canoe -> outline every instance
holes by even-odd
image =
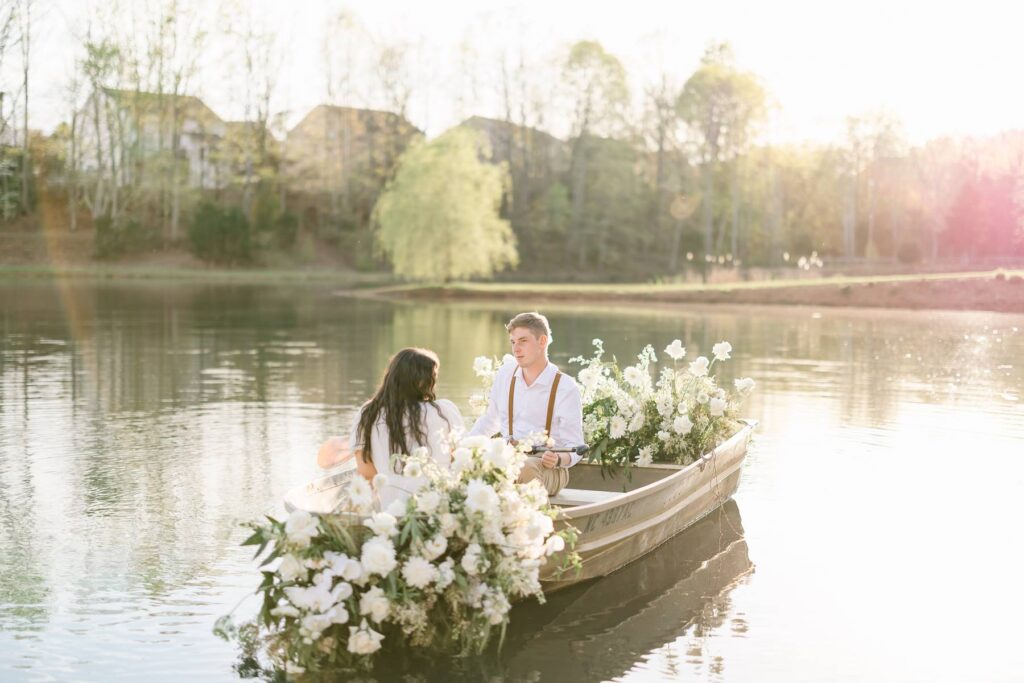
[[[542,568],[541,580],[546,593],[583,581],[605,576],[645,555],[724,504],[736,492],[749,441],[757,421],[745,420],[738,431],[712,451],[687,466],[657,464],[644,467],[632,467],[628,475],[621,471],[613,475],[603,472],[599,465],[580,463],[571,469],[569,486],[550,500],[561,509],[555,523],[556,529],[571,525],[580,531],[575,548],[582,560],[582,570],[557,574],[557,555]]]
[[[722,505],[735,493],[755,421],[746,420],[738,431],[712,451],[687,466],[655,464],[609,475],[598,465],[581,463],[571,468],[569,486],[552,498],[551,503],[559,508],[555,523],[556,530],[572,524],[579,532],[575,548],[582,560],[581,570],[558,573],[558,556],[551,557],[542,570],[541,581],[546,593],[609,574],[654,550]],[[284,504],[287,511],[298,509],[328,515],[334,512],[355,471],[354,463],[336,472],[295,488],[286,494]]]

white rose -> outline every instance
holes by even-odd
[[[481,512],[488,516],[497,512],[499,508],[500,502],[497,494],[493,488],[482,480],[478,478],[470,481],[466,488],[466,509],[471,512]]]
[[[689,364],[689,370],[690,374],[696,377],[707,376],[710,362],[706,357],[701,356]]]
[[[671,433],[665,430],[658,430],[657,437],[662,441],[667,441],[671,439]]]
[[[494,438],[489,444],[485,460],[497,469],[503,470],[507,468],[511,459],[512,453],[512,448],[504,439],[498,438]]]
[[[673,429],[677,434],[684,435],[688,434],[691,430],[693,426],[693,423],[687,415],[680,415],[675,418],[673,422]]]
[[[416,506],[418,510],[427,514],[433,514],[437,509],[440,503],[441,498],[439,492],[432,490],[428,490],[419,493],[416,497]]]
[[[456,474],[472,466],[472,451],[468,448],[460,446],[453,452],[451,468],[452,472]]]
[[[423,544],[423,555],[428,560],[434,560],[445,552],[447,548],[447,539],[442,535],[438,534]]]
[[[302,561],[294,555],[289,553],[283,557],[277,568],[277,572],[285,582],[293,582],[300,579],[305,581],[308,576],[308,570],[304,565]]]
[[[410,586],[421,589],[425,588],[436,579],[438,573],[437,568],[428,561],[421,557],[414,556],[405,562],[402,569],[402,575]]]
[[[416,479],[423,476],[422,464],[419,460],[409,459],[406,463],[403,469],[403,475],[407,477]]]
[[[724,415],[724,413],[727,403],[724,399],[718,398],[713,398],[710,400],[709,409],[710,415],[716,417]]]
[[[735,379],[734,384],[735,388],[742,393],[745,393],[753,390],[756,382],[750,377],[745,378]]]
[[[380,643],[384,636],[368,627],[365,618],[359,627],[349,627],[350,633],[348,644],[348,651],[355,654],[372,654],[381,648]]]
[[[318,535],[318,519],[308,512],[301,510],[295,510],[290,515],[285,525],[285,532],[289,541],[299,547],[308,547],[311,538]]]
[[[398,534],[397,518],[388,512],[378,512],[371,517],[363,520],[363,524],[371,530],[375,535],[389,537]]]
[[[625,419],[618,415],[617,415],[611,419],[609,429],[609,436],[613,439],[618,439],[625,435],[627,427],[627,423]]]
[[[710,398],[707,392],[703,390],[697,393],[696,399],[698,404],[707,404]]]
[[[725,340],[714,345],[712,349],[712,352],[716,359],[716,360],[723,361],[730,359],[730,353],[732,349],[731,344]]]
[[[361,596],[359,603],[360,616],[368,616],[374,621],[380,623],[387,617],[390,611],[390,602],[382,589],[376,586],[374,586]]]
[[[388,505],[385,511],[397,519],[405,516],[407,509],[407,500],[395,499]]]
[[[362,548],[361,563],[370,574],[377,574],[383,577],[392,571],[397,564],[395,556],[395,549],[390,539],[380,536],[375,536],[365,543]]]
[[[665,348],[664,352],[675,361],[682,359],[685,355],[686,351],[679,339],[675,339],[670,345]]]
[[[558,535],[552,535],[547,540],[545,547],[545,555],[549,556],[562,551],[565,547],[564,539]]]

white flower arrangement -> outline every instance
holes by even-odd
[[[293,673],[327,670],[370,670],[376,653],[392,645],[425,648],[457,654],[482,653],[494,631],[507,625],[511,602],[531,596],[544,601],[538,572],[549,556],[559,555],[562,570],[579,565],[579,557],[572,550],[577,532],[571,527],[554,532],[553,512],[539,483],[516,484],[528,444],[514,448],[500,439],[466,438],[456,444],[460,467],[444,470],[428,453],[418,452],[407,459],[407,465],[414,462],[428,482],[398,510],[377,513],[370,509],[373,493],[365,479],[354,475],[343,513],[321,516],[295,510],[284,522],[268,518],[268,524],[249,524],[254,532],[243,544],[258,546],[257,557],[269,550],[262,564],[276,566],[263,572],[261,611],[255,623],[243,627],[251,650],[263,645],[274,666]]]
[[[569,362],[581,364],[578,378],[583,406],[584,435],[591,448],[588,459],[608,467],[644,466],[657,462],[688,464],[709,451],[734,432],[738,425],[735,419],[741,400],[754,389],[754,381],[749,378],[735,380],[732,394],[719,387],[713,372],[717,364],[730,360],[733,348],[729,342],[723,341],[713,345],[711,360],[702,355],[685,364],[686,349],[677,338],[663,350],[672,363],[662,367],[655,382],[652,376],[652,366],[658,362],[653,346],[647,345],[637,357],[637,363],[621,369],[615,360],[604,361],[603,341],[594,339],[595,353],[591,358],[576,357]]]
[[[470,395],[469,402],[471,413],[477,418],[485,413],[488,407],[490,392],[498,372],[500,368],[514,360],[510,354],[506,354],[503,358],[481,356],[474,359],[473,371],[481,381],[483,391]]]

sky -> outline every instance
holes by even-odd
[[[433,137],[469,114],[499,116],[493,71],[485,58],[503,44],[523,43],[539,68],[556,63],[568,44],[579,39],[596,39],[626,65],[638,109],[644,85],[665,69],[681,84],[695,68],[710,41],[730,41],[741,67],[759,76],[776,106],[763,134],[770,142],[833,141],[841,138],[847,116],[883,110],[900,119],[909,142],[917,144],[943,135],[982,136],[1024,127],[1024,92],[1019,71],[1024,62],[1024,7],[1015,9],[1016,3],[985,0],[958,3],[863,0],[852,2],[741,1],[639,0],[610,4],[571,0],[524,0],[514,3],[456,0],[424,2],[297,0],[249,0],[262,20],[275,30],[282,52],[272,109],[288,112],[291,125],[326,97],[322,50],[326,20],[344,8],[355,14],[368,33],[382,40],[403,40],[415,45],[415,86],[409,110],[413,122]],[[64,85],[80,47],[78,38],[87,4],[70,0],[36,0],[30,109],[32,125],[49,131],[65,116]],[[212,1],[203,6],[211,43],[195,84],[198,94],[225,120],[244,116],[237,87],[239,73],[226,66],[224,26]],[[460,46],[468,40],[477,46],[482,75],[479,99],[469,108],[455,105]],[[10,91],[19,88],[17,54],[9,50],[0,69],[0,88]],[[557,134],[567,134],[567,117],[552,116],[549,127]],[[550,82],[552,100],[563,99],[556,82]]]

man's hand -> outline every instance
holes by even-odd
[[[352,457],[347,441],[340,437],[332,437],[323,443],[318,452],[317,461],[318,466],[324,469],[328,469],[337,465]]]
[[[543,467],[550,469],[556,467],[559,463],[560,455],[550,451],[545,451],[541,457]]]

